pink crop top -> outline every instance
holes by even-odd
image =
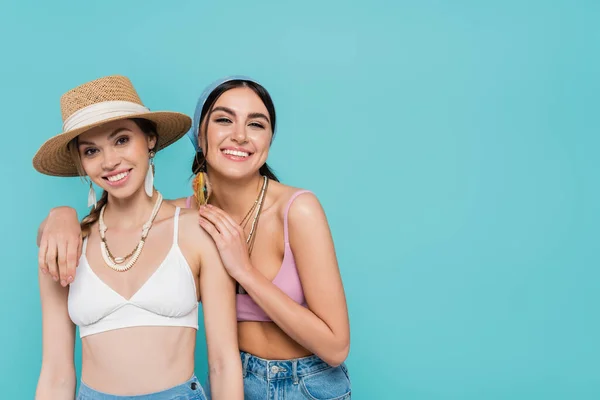
[[[305,307],[307,306],[305,300],[304,293],[298,273],[293,253],[289,243],[288,224],[288,213],[292,203],[301,194],[310,192],[305,190],[301,190],[293,194],[287,204],[284,213],[284,257],[280,269],[272,282],[276,286],[297,303]],[[272,321],[269,317],[254,301],[248,294],[236,294],[237,312],[237,321]]]
[[[272,282],[276,286],[297,303],[305,307],[307,306],[305,300],[304,293],[298,273],[293,253],[289,243],[288,224],[288,214],[292,203],[299,195],[312,192],[305,190],[294,192],[286,206],[284,213],[284,257],[280,269]],[[257,321],[270,322],[271,320],[267,314],[259,307],[249,295],[245,294],[236,294],[237,316],[237,321]],[[191,199],[192,198],[188,198],[188,203]]]

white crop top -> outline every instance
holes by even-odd
[[[79,328],[81,337],[122,328],[140,326],[172,326],[198,328],[198,303],[196,295],[196,284],[191,270],[178,245],[178,224],[180,208],[177,208],[174,217],[174,225],[173,244],[167,255],[159,267],[133,296],[129,300],[120,295],[98,277],[91,268],[86,257],[87,238],[83,241],[82,252],[75,279],[70,285],[68,297],[68,311],[71,319]]]

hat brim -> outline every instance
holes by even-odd
[[[48,140],[42,145],[33,158],[33,166],[39,172],[48,175],[55,176],[68,177],[79,176],[76,166],[68,149],[68,143],[81,134],[91,129],[113,121],[137,118],[145,119],[154,122],[157,128],[158,140],[156,148],[157,151],[166,147],[178,140],[189,130],[192,122],[189,116],[178,112],[157,111],[116,117],[108,119],[60,134]]]

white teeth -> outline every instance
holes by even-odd
[[[126,177],[129,173],[128,170],[127,172],[119,173],[119,174],[108,177],[106,178],[111,182],[115,182],[120,180]]]
[[[221,151],[225,154],[227,154],[242,157],[247,157],[250,155],[249,153],[235,150],[233,150],[226,149]]]

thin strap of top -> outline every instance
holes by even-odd
[[[191,204],[192,196],[190,196],[186,198],[186,208],[191,208]]]
[[[289,210],[294,200],[300,195],[306,193],[313,193],[307,190],[301,190],[296,192],[292,195],[285,208],[284,215],[284,237],[285,243],[289,243],[288,224],[288,216]]]
[[[178,240],[178,224],[180,211],[180,207],[176,207],[176,208],[174,216],[174,231],[173,238],[174,244],[177,244]]]

